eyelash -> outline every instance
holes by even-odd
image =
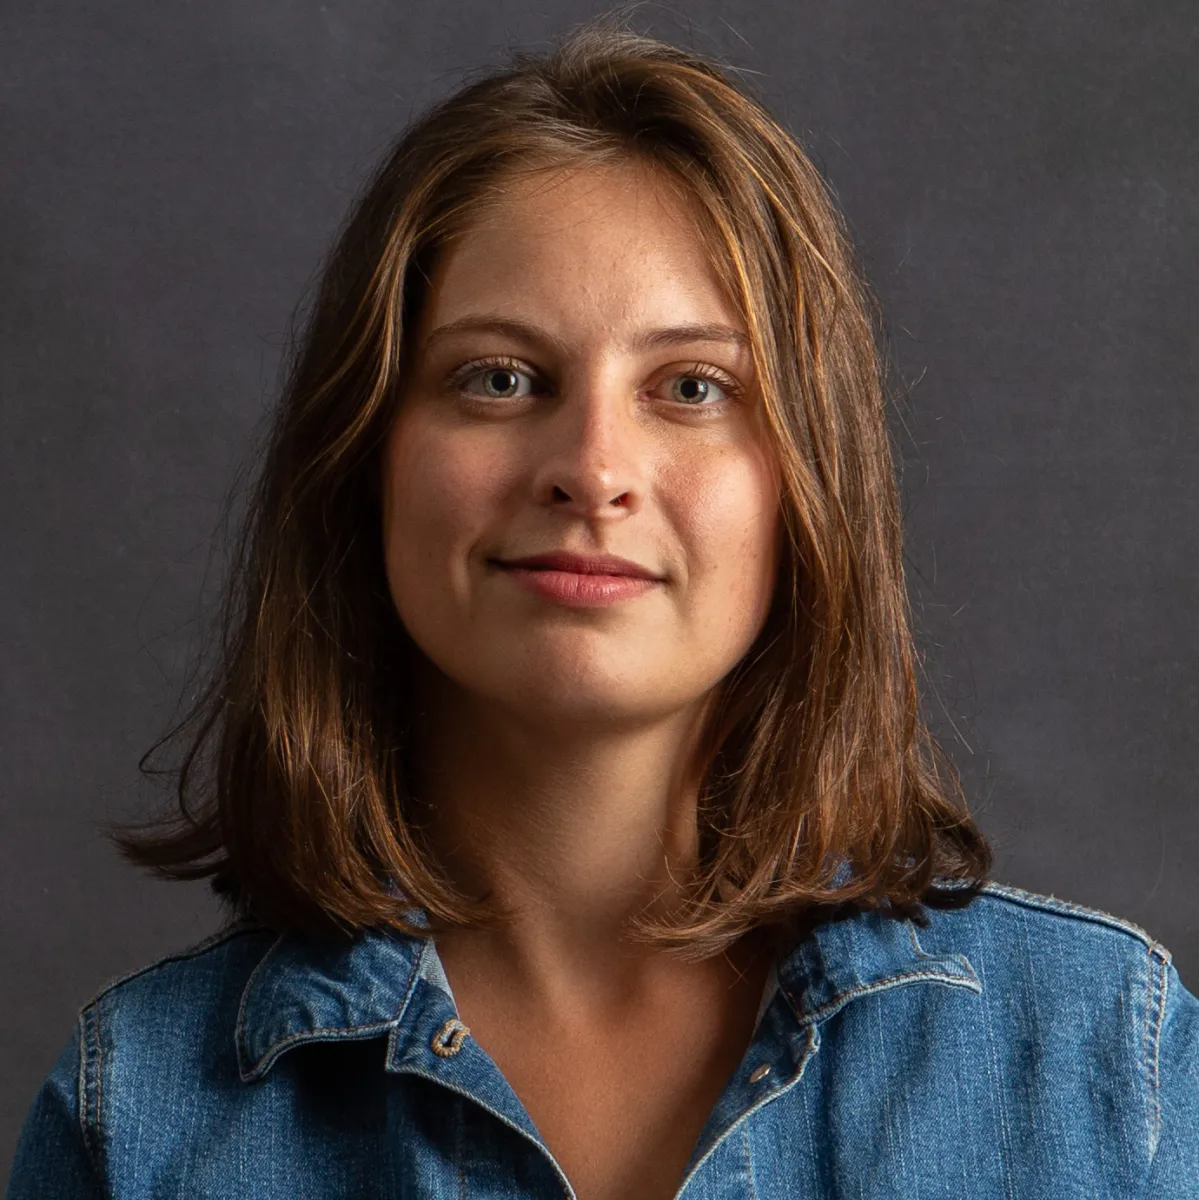
[[[731,376],[707,364],[696,362],[684,370],[671,374],[670,379],[695,378],[709,380],[718,384],[726,394],[725,400],[707,403],[687,404],[679,402],[677,407],[696,410],[718,410],[734,402],[739,398],[742,388]],[[496,356],[471,361],[462,365],[451,374],[449,384],[452,390],[462,393],[464,383],[479,373],[494,369],[509,370],[527,376],[535,382],[539,379],[537,373],[515,359],[505,356]],[[489,407],[502,402],[503,398],[486,399],[468,393],[468,400],[480,403],[480,407]]]

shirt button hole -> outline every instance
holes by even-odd
[[[451,1018],[444,1023],[433,1037],[430,1044],[432,1050],[441,1057],[449,1057],[457,1054],[462,1047],[464,1041],[470,1032],[469,1028],[456,1018]]]
[[[756,1083],[763,1079],[772,1070],[768,1064],[763,1064],[754,1070],[749,1079],[749,1083]]]

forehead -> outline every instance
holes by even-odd
[[[565,325],[604,323],[613,325],[671,321],[721,322],[744,330],[744,322],[720,280],[696,205],[661,169],[633,161],[540,169],[502,177],[441,253],[427,300],[426,317],[435,321],[450,320],[466,311],[501,310],[544,321],[550,315]]]

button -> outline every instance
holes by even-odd
[[[756,1069],[749,1077],[749,1082],[754,1083],[758,1082],[762,1079],[769,1073],[771,1068],[768,1064],[763,1064]]]
[[[451,1018],[442,1025],[431,1041],[430,1045],[432,1050],[441,1057],[449,1057],[457,1054],[462,1047],[463,1042],[470,1032],[469,1028],[456,1018]]]

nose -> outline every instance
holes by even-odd
[[[609,377],[582,383],[574,390],[561,393],[560,403],[547,421],[533,488],[538,503],[587,521],[635,512],[642,505],[649,458],[649,438],[636,412],[637,401],[632,388]]]

